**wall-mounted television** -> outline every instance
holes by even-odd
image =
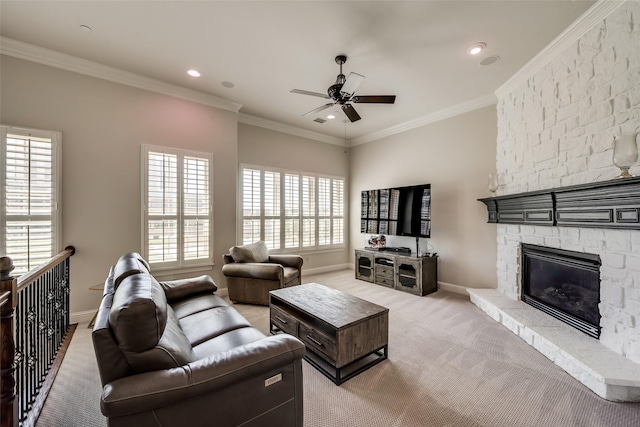
[[[378,234],[430,238],[431,222],[431,203],[430,184],[361,191],[361,232],[368,234]]]

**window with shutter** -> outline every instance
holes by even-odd
[[[0,199],[2,203],[0,211],[0,253],[12,258],[14,269],[13,274],[18,276],[47,261],[60,250],[59,237],[61,233],[59,209],[58,203],[60,191],[60,169],[59,165],[61,136],[60,132],[25,129],[1,126],[2,143],[0,154],[0,161],[3,171],[0,175]]]
[[[242,206],[241,219],[242,223],[240,241],[246,244],[260,240],[264,240],[269,248],[285,252],[289,251],[310,250],[344,246],[344,178],[320,176],[311,174],[250,165],[241,165],[241,184]]]
[[[150,264],[156,268],[169,268],[210,265],[213,261],[212,252],[212,173],[211,166],[214,161],[210,153],[200,153],[162,147],[143,145],[144,194],[143,199],[143,252]]]

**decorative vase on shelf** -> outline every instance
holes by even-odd
[[[623,178],[634,177],[629,172],[630,167],[636,163],[638,159],[638,145],[637,141],[639,133],[628,133],[630,134],[616,135],[614,137],[613,164],[620,168],[621,172],[616,178]]]
[[[489,173],[488,187],[489,191],[493,193],[499,188],[499,183],[498,174],[496,173],[491,173],[490,175]]]

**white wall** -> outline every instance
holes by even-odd
[[[211,274],[218,285],[225,285],[220,270],[222,254],[235,243],[234,228],[227,225],[235,223],[237,163],[237,114],[195,103],[142,90],[2,55],[1,72],[0,123],[7,125],[62,131],[62,203],[63,221],[62,246],[74,245],[77,253],[71,258],[71,313],[97,309],[102,292],[87,289],[104,282],[109,268],[122,253],[141,250],[141,143],[211,152],[214,156],[214,251],[215,269],[197,274]]]
[[[268,166],[312,173],[318,173],[345,177],[348,185],[349,179],[349,153],[345,147],[311,140],[296,136],[241,123],[238,127],[238,162],[263,166]],[[348,247],[343,250],[335,250],[317,253],[301,253],[304,259],[303,270],[312,270],[319,271],[336,266],[343,266],[349,262],[349,253]],[[346,197],[349,198],[348,187]]]
[[[439,281],[459,286],[478,288],[496,286],[496,228],[494,224],[487,224],[487,211],[485,205],[476,199],[491,196],[487,188],[489,172],[495,172],[496,138],[496,108],[492,106],[474,111],[372,142],[356,146],[351,149],[350,173],[351,249],[364,247],[370,235],[360,233],[360,191],[426,183],[432,184],[432,238],[428,241],[439,255],[438,271]],[[387,245],[415,247],[415,238],[387,237]],[[355,258],[351,250],[351,262]]]
[[[497,166],[502,185],[497,194],[509,194],[612,179],[620,172],[612,163],[613,134],[640,131],[640,2],[627,2],[511,93],[498,100],[498,128]],[[500,225],[498,229],[498,288],[515,299],[520,293],[520,243],[530,243],[571,250],[599,254],[602,260],[601,277],[601,343],[636,362],[640,362],[640,231],[633,231],[556,227]],[[640,165],[635,165],[630,172],[640,174]]]

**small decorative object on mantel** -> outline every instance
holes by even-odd
[[[615,135],[614,138],[613,163],[621,169],[621,174],[615,178],[625,178],[634,177],[629,172],[630,167],[636,163],[638,159],[638,145],[637,141],[639,133],[635,132],[633,133],[619,135]]]
[[[488,188],[490,192],[495,193],[499,187],[499,178],[497,173],[490,173],[489,176],[488,184]]]

